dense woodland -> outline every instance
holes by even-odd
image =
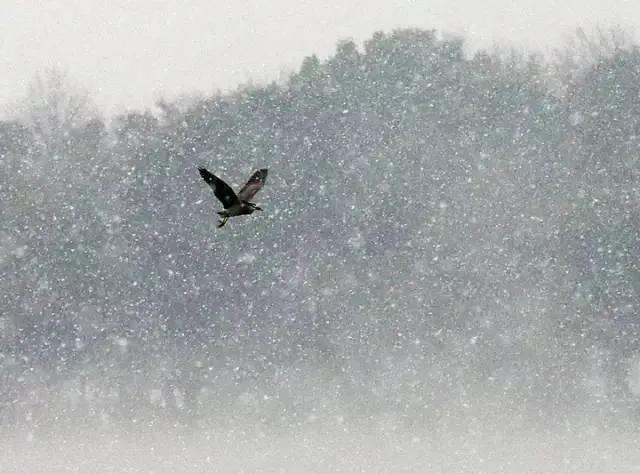
[[[512,420],[566,420],[587,414],[591,420],[637,420],[640,392],[640,49],[612,37],[585,39],[553,58],[507,52],[468,53],[464,41],[419,29],[376,34],[360,46],[345,40],[327,60],[310,56],[283,83],[243,86],[234,92],[158,103],[153,109],[102,118],[87,95],[57,71],[46,72],[34,80],[18,113],[0,123],[0,426],[4,429],[65,424],[176,423],[186,424],[246,420],[278,426],[381,419],[396,426],[423,425],[439,429],[456,415],[478,419],[503,415]],[[215,229],[218,203],[196,170],[202,165],[239,187],[258,166],[270,168],[269,180],[255,200],[266,210]]]

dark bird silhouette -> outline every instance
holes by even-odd
[[[260,189],[264,186],[268,172],[268,169],[261,169],[255,172],[248,181],[237,194],[233,190],[228,184],[204,168],[199,168],[200,174],[204,180],[212,189],[216,197],[223,204],[224,210],[217,213],[222,217],[218,224],[218,228],[224,226],[230,217],[252,214],[256,210],[263,210],[259,207],[250,201]]]

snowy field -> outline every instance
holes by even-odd
[[[612,433],[589,429],[568,428],[560,432],[523,432],[501,435],[494,433],[468,433],[464,435],[432,436],[426,433],[353,432],[347,429],[336,431],[301,431],[294,433],[271,434],[249,429],[228,434],[212,431],[176,433],[153,430],[133,435],[110,431],[77,433],[33,438],[18,436],[4,439],[0,445],[0,464],[2,473],[24,473],[111,472],[115,473],[278,472],[431,472],[454,473],[623,473],[640,472],[640,439],[632,433]]]

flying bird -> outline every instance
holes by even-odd
[[[237,194],[233,190],[229,185],[206,169],[201,167],[199,170],[200,174],[206,183],[210,186],[218,200],[220,200],[224,207],[224,211],[217,211],[222,218],[218,224],[218,228],[224,226],[230,217],[252,214],[256,210],[263,210],[259,207],[250,201],[260,189],[264,186],[268,172],[268,169],[261,169],[255,172]]]

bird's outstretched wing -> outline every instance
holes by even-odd
[[[266,181],[268,170],[266,169],[260,169],[254,173],[248,181],[238,193],[238,198],[242,201],[250,201],[253,197],[264,185]]]
[[[239,203],[238,197],[230,186],[222,180],[214,175],[204,168],[199,168],[200,174],[204,180],[211,188],[216,196],[222,203],[225,209]]]

